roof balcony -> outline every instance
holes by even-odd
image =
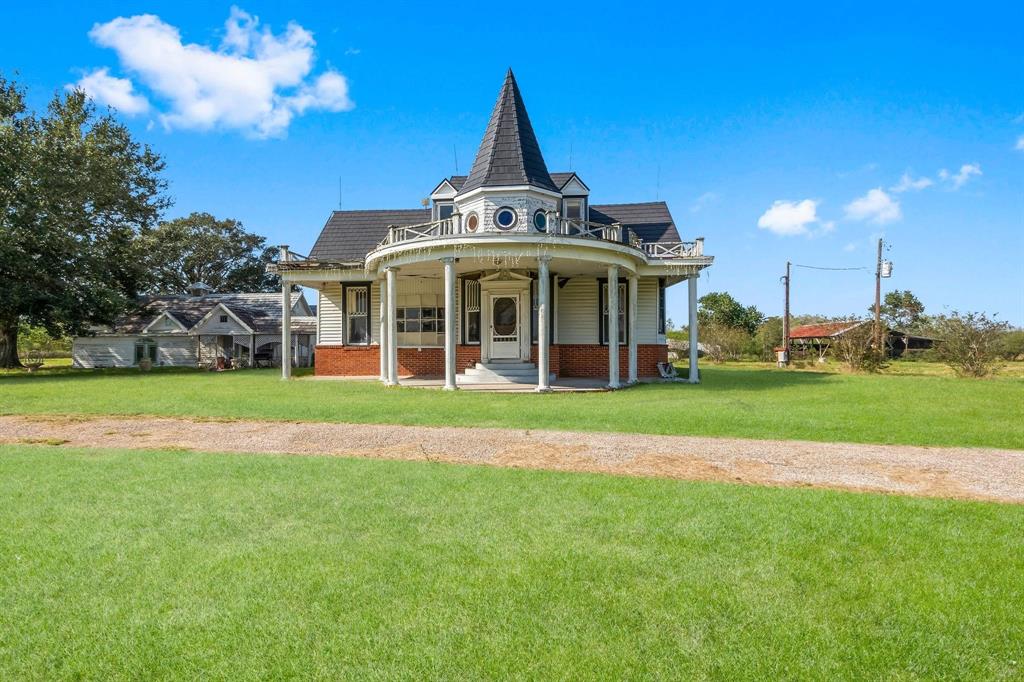
[[[514,231],[470,231],[458,215],[445,219],[409,225],[389,225],[387,235],[370,254],[396,246],[416,244],[421,245],[453,238],[469,238],[480,236],[517,238],[523,236],[534,237],[529,242],[534,243],[537,237],[555,239],[586,240],[591,243],[600,242],[630,247],[649,260],[660,261],[670,259],[703,259],[703,237],[692,241],[646,242],[627,226],[620,223],[601,223],[585,220],[564,218],[553,213],[548,216],[548,230]]]

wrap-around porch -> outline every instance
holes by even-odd
[[[656,364],[667,359],[663,329],[655,331],[648,303],[656,297],[664,325],[664,279],[617,263],[607,265],[544,254],[529,257],[501,258],[460,253],[396,264],[383,262],[376,272],[349,273],[344,281],[333,283],[341,336],[331,337],[324,322],[332,312],[329,284],[310,282],[321,290],[321,331],[317,346],[317,374],[368,375],[373,361],[376,377],[386,385],[439,385],[446,390],[513,383],[504,390],[522,390],[529,383],[538,392],[551,391],[554,380],[565,386],[577,379],[575,389],[618,388],[657,374]],[[695,273],[674,278],[688,282],[691,340],[697,336]],[[410,304],[416,281],[431,280],[438,295],[419,306]],[[601,338],[581,339],[576,329],[598,320]],[[698,381],[697,357],[691,357],[688,381]],[[619,339],[618,352],[609,352],[609,339]],[[691,356],[696,356],[697,343],[691,343]],[[581,299],[580,291],[591,292],[590,298]]]

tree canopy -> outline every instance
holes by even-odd
[[[698,323],[705,326],[715,325],[721,327],[742,329],[749,335],[754,334],[766,317],[753,306],[744,307],[734,298],[726,292],[711,292],[699,299],[698,316]]]
[[[163,222],[143,235],[142,242],[151,266],[149,290],[154,293],[187,293],[193,284],[204,283],[216,291],[273,291],[280,287],[278,276],[267,273],[266,268],[276,254],[276,249],[266,247],[266,238],[245,231],[241,222],[231,219],[218,219],[208,213],[195,212],[187,216]]]
[[[921,301],[909,290],[895,290],[885,294],[880,309],[880,314],[883,321],[889,328],[901,330],[911,330],[920,325],[925,320],[924,313],[925,308]],[[869,306],[869,312],[874,313],[874,305]]]
[[[147,267],[137,236],[153,226],[169,201],[164,195],[163,160],[147,146],[139,144],[110,113],[99,114],[81,90],[55,95],[43,115],[28,110],[23,89],[0,75],[0,367],[18,366],[17,333],[21,321],[44,327],[53,337],[81,333],[91,324],[111,322],[147,284]]]

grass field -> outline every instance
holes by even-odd
[[[1024,662],[1024,508],[1019,506],[464,466],[308,457],[222,455],[175,452],[87,451],[9,445],[0,451],[0,679],[78,679],[278,678],[290,676],[408,679],[702,677],[737,679],[1020,678]]]
[[[613,393],[567,394],[495,394],[384,387],[374,382],[296,380],[283,384],[274,370],[239,371],[214,374],[189,370],[160,370],[145,374],[132,370],[62,370],[0,377],[0,414],[131,414],[431,425],[485,426],[759,438],[934,445],[986,446],[1024,449],[1024,378],[971,380],[932,375],[925,363],[907,363],[917,374],[858,375],[824,372],[775,370],[764,366],[739,365],[704,368],[702,385],[652,384]]]

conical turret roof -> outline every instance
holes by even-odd
[[[556,192],[558,191],[549,174],[512,70],[509,69],[470,173],[459,193],[463,194],[476,188],[490,186],[527,185]]]

